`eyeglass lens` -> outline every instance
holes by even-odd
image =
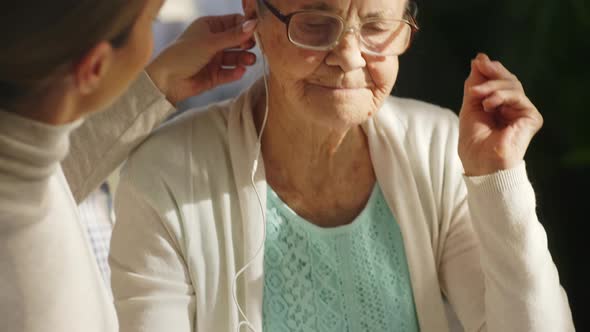
[[[315,49],[328,49],[335,46],[345,27],[342,21],[336,17],[319,13],[308,12],[303,12],[293,15],[289,24],[289,38],[295,43],[303,47],[309,47]],[[368,21],[363,24],[360,31],[361,39],[364,47],[371,52],[379,54],[390,55],[399,55],[405,51],[410,41],[412,30],[410,25],[403,21],[399,20],[389,20],[382,19]]]

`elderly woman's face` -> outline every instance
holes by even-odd
[[[319,51],[304,49],[295,45],[288,40],[286,25],[261,4],[262,14],[259,25],[259,32],[265,53],[268,59],[271,75],[271,93],[273,98],[279,98],[293,110],[313,121],[332,127],[360,124],[379,109],[390,92],[395,82],[398,71],[398,56],[374,56],[362,51],[361,43],[355,33],[346,33],[338,45],[333,50]],[[372,17],[380,17],[402,19],[407,0],[267,0],[271,4],[286,15],[302,9],[321,9],[340,16],[345,20],[347,27],[357,27],[365,20]]]

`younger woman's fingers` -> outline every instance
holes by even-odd
[[[256,56],[254,53],[243,51],[227,51],[223,53],[222,61],[222,65],[227,67],[246,66],[250,66],[256,64]]]
[[[208,46],[217,52],[224,49],[232,48],[236,48],[249,43],[253,39],[253,35],[258,23],[256,20],[248,20],[241,24],[221,32],[211,34],[209,37],[209,44]]]
[[[256,42],[255,39],[252,38],[245,42],[241,45],[240,44],[240,49],[245,50],[250,50],[256,46]]]
[[[254,38],[251,38],[247,40],[238,45],[234,45],[231,47],[225,49],[234,51],[241,50],[249,50],[253,49],[256,45],[256,42]]]
[[[210,28],[211,32],[215,33],[219,33],[233,28],[241,24],[246,21],[245,17],[240,14],[228,14],[230,15],[212,16],[206,16],[201,19],[206,21]]]
[[[230,83],[238,80],[242,78],[246,72],[246,68],[242,66],[239,66],[235,68],[221,68],[218,73],[218,77],[217,77],[216,81],[218,85]]]

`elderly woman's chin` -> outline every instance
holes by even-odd
[[[306,98],[312,110],[324,121],[326,121],[333,125],[339,124],[345,126],[356,125],[360,125],[372,116],[378,108],[382,101],[377,101],[371,89],[362,87],[330,87],[315,85],[308,85],[306,92]]]

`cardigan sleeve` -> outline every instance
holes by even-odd
[[[574,331],[573,321],[566,293],[560,284],[558,272],[548,248],[547,236],[537,216],[535,194],[527,175],[524,162],[516,168],[481,177],[464,177],[468,193],[467,198],[473,226],[479,240],[481,268],[484,276],[485,292],[486,322],[488,331]]]
[[[120,99],[105,111],[90,116],[81,127],[72,133],[70,151],[68,157],[63,161],[62,166],[70,187],[77,203],[81,202],[94,190],[118,167],[123,163],[131,151],[141,143],[156,127],[168,118],[175,110],[144,71]]]
[[[444,166],[440,176],[445,180],[441,183],[440,216],[440,237],[437,248],[439,279],[442,292],[450,303],[466,331],[522,332],[527,331],[541,332],[574,331],[572,316],[566,293],[560,284],[558,272],[548,248],[547,236],[537,216],[534,190],[528,179],[524,162],[516,168],[481,177],[463,177],[462,165],[457,153],[458,135],[456,118],[448,126],[445,139],[441,141],[444,153],[437,155],[435,164],[441,162]]]
[[[466,331],[536,331],[574,331],[573,321],[566,293],[560,284],[558,272],[548,249],[546,234],[536,215],[535,195],[523,163],[517,168],[482,177],[464,178],[467,192],[462,198],[462,189],[457,190],[456,203],[445,239],[440,269],[441,288],[461,320]]]
[[[167,226],[162,217],[134,185],[128,176],[124,176],[118,188],[115,207],[118,218],[113,233],[109,262],[112,272],[111,283],[121,332],[157,332],[164,331],[187,332],[193,331],[195,320],[195,293],[175,232]]]

